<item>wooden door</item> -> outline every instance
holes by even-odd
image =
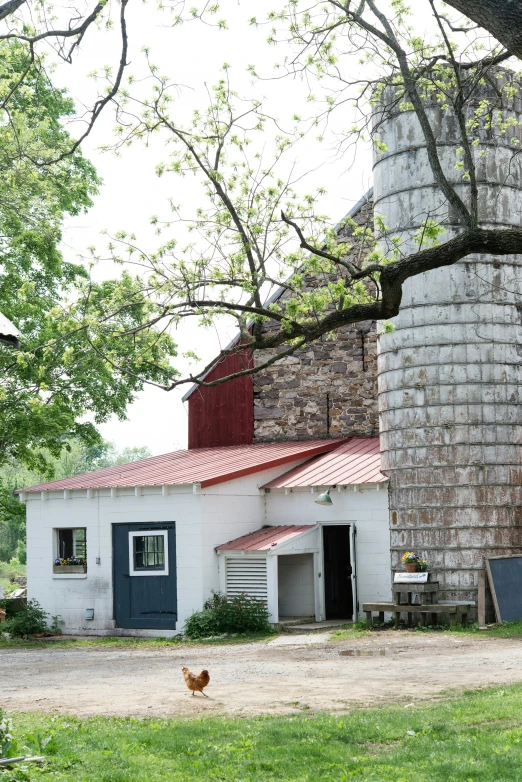
[[[113,524],[113,573],[114,595],[114,616],[117,627],[133,629],[176,629],[177,603],[175,534],[175,523]]]

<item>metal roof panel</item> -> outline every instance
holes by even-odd
[[[261,529],[216,547],[216,551],[267,551],[282,543],[315,527],[315,525],[289,525],[283,526],[264,527]]]
[[[304,458],[309,458],[335,449],[346,440],[315,440],[299,442],[290,442],[182,450],[100,470],[72,477],[39,484],[18,490],[27,492],[97,488],[110,488],[149,485],[168,485],[200,483],[203,488]]]
[[[363,483],[379,483],[389,480],[380,470],[380,460],[379,437],[372,438],[354,438],[343,444],[331,452],[322,455],[291,470],[266,484],[261,488],[288,488],[358,484]]]

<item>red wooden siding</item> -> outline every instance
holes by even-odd
[[[215,386],[195,388],[188,400],[188,449],[239,445],[248,445],[253,443],[254,425],[253,385],[251,375],[247,375]],[[252,365],[252,353],[246,350],[241,353],[227,356],[218,363],[204,379],[208,382],[238,372]]]

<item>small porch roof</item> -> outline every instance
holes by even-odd
[[[370,438],[354,438],[341,445],[331,452],[320,456],[287,472],[266,484],[261,488],[268,489],[327,486],[385,482],[389,479],[380,471],[381,461],[380,456],[379,437]]]
[[[317,525],[292,525],[290,526],[278,526],[266,527],[216,547],[216,551],[267,551],[292,539],[314,528]]]

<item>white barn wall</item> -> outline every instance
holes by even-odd
[[[63,491],[45,491],[43,500],[40,493],[27,493],[27,572],[29,597],[37,599],[51,616],[58,615],[64,623],[62,631],[70,634],[167,636],[181,632],[188,617],[194,610],[199,610],[212,589],[219,589],[218,561],[215,546],[260,528],[265,522],[265,494],[259,487],[289,469],[307,460],[299,459],[291,463],[201,490],[190,485],[167,487],[167,494],[163,495],[161,486],[140,487],[138,497],[133,487],[119,488],[113,497],[109,489],[93,490],[93,496],[88,498],[86,490],[71,491],[65,500]],[[167,522],[176,521],[176,542],[178,617],[176,631],[116,629],[113,614],[112,524],[121,523]],[[87,528],[87,575],[55,576],[52,571],[55,554],[53,529],[83,527]],[[85,620],[85,608],[94,608],[94,620]]]
[[[383,484],[378,492],[375,486],[363,486],[354,491],[353,485],[339,491],[331,490],[333,505],[329,507],[316,505],[317,492],[314,496],[309,489],[293,489],[287,496],[283,490],[272,490],[266,496],[266,523],[270,525],[301,524],[355,524],[357,529],[357,576],[358,600],[361,607],[363,602],[391,599],[390,544],[390,534],[388,516],[388,497],[387,484]]]
[[[211,590],[219,590],[219,559],[215,549],[218,546],[255,531],[268,523],[265,518],[265,493],[260,487],[292,468],[304,463],[304,458],[291,463],[223,483],[200,490],[201,500],[202,533],[203,549],[203,582],[204,600],[210,595]]]
[[[190,485],[168,487],[164,496],[161,487],[142,487],[136,496],[133,488],[118,489],[114,497],[108,489],[95,490],[89,499],[86,491],[72,491],[65,500],[63,491],[48,492],[48,499],[41,499],[40,493],[27,495],[28,568],[28,596],[37,599],[51,616],[59,615],[65,623],[63,630],[67,633],[165,636],[181,632],[190,613],[201,608],[212,589],[219,589],[219,565],[215,547],[267,525],[334,523],[355,523],[357,527],[358,601],[390,599],[390,563],[387,488],[363,487],[362,491],[353,492],[353,487],[332,494],[334,505],[329,508],[317,506],[309,489],[295,490],[287,495],[281,489],[267,493],[259,487],[290,469],[288,464],[204,489]],[[172,522],[176,522],[178,618],[176,631],[116,629],[113,614],[112,525],[116,523]],[[55,555],[53,529],[84,526],[87,530],[87,575],[54,577],[52,567]],[[299,544],[297,554],[307,550],[314,552],[314,573],[316,579],[320,570],[320,543],[316,532],[312,531]],[[94,621],[85,620],[85,608],[94,608]],[[277,584],[277,557],[273,557],[274,590]],[[316,593],[316,617],[321,615],[320,599]],[[293,548],[289,546],[284,553],[289,555]],[[275,604],[272,609],[275,616],[278,608]],[[291,467],[306,460],[296,460]]]
[[[99,495],[88,499],[85,492],[72,492],[71,499],[63,499],[63,492],[51,492],[52,498],[45,500],[29,496],[27,503],[27,529],[28,547],[27,562],[28,596],[37,599],[51,616],[59,615],[64,622],[63,631],[70,634],[107,634],[164,636],[179,632],[191,612],[200,608],[203,598],[201,515],[201,498],[193,493],[192,487],[170,487],[170,495],[162,496],[160,487],[144,487],[142,496],[135,497],[133,489],[119,489],[119,496],[111,497],[109,490],[100,490]],[[117,523],[167,522],[176,521],[177,586],[178,618],[176,631],[133,630],[115,628],[113,615],[112,562],[112,524]],[[53,547],[53,528],[87,527],[87,574],[83,576],[55,576],[51,570],[56,553]],[[84,620],[85,608],[94,608],[94,620]],[[96,557],[100,557],[100,565],[96,564]]]
[[[286,616],[315,616],[315,587],[313,554],[297,554],[293,555],[281,555],[277,557],[278,563],[278,599],[279,619]]]

